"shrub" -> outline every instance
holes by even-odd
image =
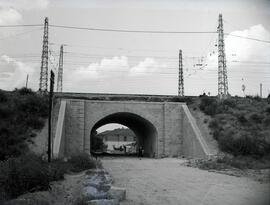
[[[49,165],[48,172],[50,182],[51,181],[63,180],[64,178],[64,174],[68,172],[71,168],[71,166],[70,164],[63,161],[64,160],[57,159],[55,160],[53,160]]]
[[[231,128],[231,129],[226,130],[219,133],[218,142],[219,146],[221,150],[232,154],[235,156],[241,155],[262,156],[270,153],[270,143],[265,140],[262,133],[253,133],[249,131],[241,132],[236,132],[236,129]]]
[[[270,106],[268,106],[267,108],[266,106],[265,112],[268,114],[270,114]]]
[[[221,127],[219,122],[216,118],[212,120],[211,120],[209,124],[209,129],[210,127],[213,131],[213,138],[217,140],[218,140],[220,135],[221,135],[222,127]]]
[[[8,101],[8,98],[6,92],[2,90],[0,90],[0,103],[2,103]]]
[[[101,137],[97,135],[93,134],[91,144],[91,150],[96,151],[103,151],[106,145]]]
[[[7,160],[0,162],[0,203],[4,198],[5,200],[13,198],[25,193],[44,190],[48,190],[50,187],[50,182],[64,179],[64,174],[70,171],[80,172],[87,169],[96,168],[96,164],[94,160],[90,159],[89,155],[83,153],[73,156],[66,163],[62,160],[53,160],[50,164],[46,161],[42,160],[42,158],[33,154],[29,153],[16,158],[10,158]]]
[[[82,153],[75,155],[71,156],[69,160],[68,161],[71,165],[71,171],[78,172],[88,169],[96,168],[96,164],[94,160],[90,158],[90,156],[86,153]]]
[[[198,168],[205,170],[221,170],[229,168],[229,165],[228,165],[224,163],[219,162],[221,161],[215,160],[209,160],[207,161],[203,160],[198,164]]]
[[[263,99],[259,96],[257,95],[254,97],[252,98],[257,101],[261,101]]]
[[[199,106],[202,111],[208,115],[213,115],[217,114],[217,110],[218,106],[217,100],[214,98],[209,97],[205,96],[201,98],[201,101]]]
[[[0,98],[5,98],[4,102],[0,103],[0,118],[5,120],[0,120],[0,160],[8,159],[6,158],[11,157],[16,157],[27,151],[27,145],[26,141],[29,141],[34,136],[34,130],[40,130],[44,125],[44,118],[46,118],[48,114],[48,101],[47,96],[38,94],[34,92],[31,89],[23,88],[21,89],[17,89],[12,92],[5,92],[0,90]]]
[[[39,118],[29,115],[31,116],[27,116],[25,120],[25,124],[26,126],[35,130],[39,130],[42,129],[45,123],[45,120],[43,118]]]
[[[222,157],[218,157],[217,159],[209,160],[203,160],[198,163],[198,167],[201,169],[210,170],[208,169],[220,170],[229,169],[233,167],[235,168],[242,169],[267,169],[270,167],[270,163],[269,158],[263,158],[259,160],[254,158],[255,157],[247,156],[240,156],[234,157],[226,155]]]
[[[237,115],[237,118],[240,123],[244,124],[248,122],[247,118],[246,118],[244,113],[241,113]]]
[[[263,117],[264,119],[263,115],[261,115],[257,113],[254,113],[250,115],[250,119],[256,123],[262,123]]]
[[[18,92],[20,96],[21,95],[34,95],[35,93],[29,88],[24,87],[20,89],[15,89],[14,92]]]
[[[8,105],[0,105],[0,119],[6,119],[12,115],[13,115],[13,112]]]
[[[47,117],[48,113],[48,103],[47,99],[42,96],[36,95],[27,95],[29,96],[20,97],[20,100],[17,100],[17,107],[19,112],[23,112],[29,115],[30,114],[36,116]]]
[[[214,119],[210,121],[209,126],[211,129],[215,130],[220,128],[219,123],[217,119]]]
[[[5,197],[0,196],[0,200],[14,198],[24,193],[42,190],[48,190],[50,187],[50,182],[64,179],[64,174],[71,170],[72,171],[80,171],[94,167],[93,166],[94,162],[88,158],[86,160],[86,155],[80,155],[71,158],[70,163],[65,162],[61,160],[54,160],[50,163],[42,160],[42,158],[33,154],[29,153],[30,154],[23,155],[17,158],[9,158],[8,160],[0,162],[0,194]]]
[[[184,100],[187,104],[188,105],[192,104],[194,102],[192,98],[190,97],[184,97]]]
[[[266,116],[263,121],[263,122],[265,126],[269,126],[270,124],[270,115],[268,116]]]
[[[223,104],[232,108],[235,108],[237,104],[235,100],[231,98],[227,98],[229,99],[225,99],[223,102]]]
[[[8,125],[10,126],[0,127],[0,134],[1,132],[0,139],[0,161],[3,160],[7,159],[9,157],[16,157],[20,155],[26,151],[27,150],[27,146],[25,142],[25,137],[22,135],[18,136],[16,135],[16,131],[12,125]]]
[[[0,183],[1,187],[4,187],[4,190],[8,197],[13,198],[30,191],[42,190],[46,190],[50,187],[49,183],[48,168],[41,158],[36,156],[32,154],[30,154],[17,158],[11,158],[5,161],[0,163]]]
[[[257,97],[247,96],[248,100],[244,98],[230,98],[223,101],[215,101],[215,99],[209,99],[209,97],[203,96],[201,98],[200,109],[206,113],[212,115],[213,120],[210,120],[209,127],[212,131],[214,139],[216,139],[221,150],[232,154],[235,156],[241,155],[261,157],[270,153],[270,115],[268,114],[270,111],[269,106],[265,100]]]

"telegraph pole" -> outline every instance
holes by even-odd
[[[51,162],[52,151],[51,150],[52,146],[51,139],[51,123],[52,119],[51,121],[52,106],[54,87],[54,78],[55,76],[53,71],[51,69],[50,76],[50,85],[49,102],[49,109],[48,126],[48,152],[47,150],[48,154],[48,162]]]
[[[228,89],[227,70],[226,63],[225,46],[224,42],[223,23],[222,14],[219,14],[218,35],[218,95],[219,99],[227,98],[228,94]]]
[[[184,96],[184,83],[183,74],[183,70],[182,55],[182,50],[179,50],[179,74],[178,81],[179,79],[178,84],[178,95],[180,96]]]
[[[262,99],[262,83],[260,83],[260,96]]]
[[[46,17],[44,23],[43,43],[42,52],[41,63],[40,78],[39,87],[39,91],[43,92],[47,92],[48,82],[48,17]]]
[[[29,75],[27,73],[26,82],[26,86],[25,86],[27,89],[28,85],[28,81]]]
[[[58,70],[57,85],[57,92],[62,92],[62,88],[63,76],[63,45],[61,45],[60,49],[59,64]]]

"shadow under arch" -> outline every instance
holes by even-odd
[[[137,144],[138,146],[142,146],[144,150],[144,156],[149,157],[156,157],[157,151],[156,153],[157,142],[156,142],[158,138],[157,135],[157,130],[153,124],[144,118],[136,114],[127,112],[116,112],[118,113],[111,114],[103,118],[97,122],[95,124],[92,128],[91,131],[90,141],[91,141],[92,135],[97,129],[107,124],[112,123],[116,123],[121,124],[127,127],[132,130],[135,134],[137,139]]]

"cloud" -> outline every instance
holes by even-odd
[[[151,73],[157,71],[166,67],[166,65],[158,63],[155,59],[151,58],[146,58],[134,66],[130,65],[127,56],[114,56],[116,57],[102,59],[101,61],[96,63],[92,63],[85,67],[82,66],[66,72],[65,77],[64,84],[66,83],[67,90],[72,91],[81,90],[88,85],[90,86],[94,85],[90,83],[101,81],[105,83],[110,82],[114,80],[121,82],[125,81],[132,81],[133,77],[140,76],[144,76],[147,78],[153,78],[153,75],[149,75],[149,71]],[[111,85],[111,89],[114,89],[113,85]]]
[[[160,64],[152,58],[145,58],[143,61],[138,63],[139,64],[135,66],[130,69],[130,75],[145,75],[145,73],[150,72],[158,71],[159,70],[167,67],[166,64]]]
[[[229,65],[232,61],[234,63],[240,61],[252,60],[257,61],[269,61],[270,51],[269,44],[248,39],[246,38],[253,38],[263,40],[270,41],[270,32],[265,29],[260,23],[259,25],[254,25],[247,29],[240,31],[234,31],[230,33],[225,39],[225,45],[226,59]],[[217,58],[218,54],[217,51],[214,54],[209,52],[207,59],[208,62],[217,63]],[[241,38],[235,36],[240,36],[244,38]]]
[[[110,77],[114,76],[119,75],[119,70],[124,72],[127,71],[128,65],[128,61],[127,57],[123,56],[117,57],[119,56],[115,56],[115,57],[109,59],[107,58],[102,59],[101,61],[96,63],[92,63],[87,66],[81,66],[72,70],[68,71],[69,75],[65,75],[67,85],[76,85],[79,90],[80,85],[85,85],[94,80],[96,80],[102,78]]]
[[[21,22],[22,16],[17,10],[16,10],[12,8],[5,8],[5,9],[0,7],[0,25],[14,24],[19,22],[20,20]]]
[[[133,67],[129,65],[128,58],[125,56],[115,56],[115,57],[108,59],[110,58],[105,58],[100,61],[100,63],[92,63],[85,67],[82,66],[77,68],[72,71],[72,76],[73,80],[75,75],[78,79],[96,79],[100,77],[105,77],[117,75],[117,76],[122,75],[132,76],[139,75],[145,75],[149,72],[152,72],[157,71],[161,69],[166,68],[166,64],[160,64],[152,58],[146,58]]]
[[[105,71],[122,70],[126,70],[128,67],[128,58],[125,56],[119,56],[121,57],[116,56],[110,59],[103,58],[105,59],[101,60],[100,64],[97,64],[97,66],[93,66],[99,71],[100,69],[100,71],[104,70]]]
[[[254,57],[255,55],[257,60],[265,60],[269,59],[270,52],[269,45],[269,44],[264,43],[247,39],[244,39],[247,38],[253,38],[270,41],[270,32],[266,30],[263,26],[264,25],[258,24],[260,25],[256,25],[252,26],[248,29],[240,31],[235,31],[231,32],[229,36],[225,39],[225,45],[226,53],[228,53],[227,59],[230,60],[234,60],[236,56],[237,60],[247,60]],[[244,38],[238,38],[233,36],[233,35],[237,36],[241,36],[246,37]]]
[[[8,71],[0,71],[0,85],[2,89],[4,89],[11,90],[15,88],[24,86],[25,80],[25,78],[27,74],[31,75],[35,72],[34,68],[22,62],[16,60],[6,55],[2,55],[0,58],[0,63],[3,64],[3,68],[5,67],[9,69]]]
[[[12,8],[18,10],[23,10],[40,9],[46,9],[49,4],[49,0],[1,0],[1,7],[8,8]]]
[[[22,19],[22,16],[21,11],[24,10],[43,9],[47,8],[47,7],[49,4],[49,0],[1,0],[0,9],[0,25],[15,24],[19,23]]]

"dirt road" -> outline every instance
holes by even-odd
[[[105,168],[111,173],[114,178],[116,186],[125,187],[127,191],[127,200],[121,204],[126,205],[199,205],[204,205],[208,204],[215,205],[270,205],[270,184],[260,184],[260,183],[247,178],[230,176],[206,171],[195,168],[187,167],[183,165],[183,160],[177,159],[144,159],[140,160],[136,158],[104,158],[102,161]]]

